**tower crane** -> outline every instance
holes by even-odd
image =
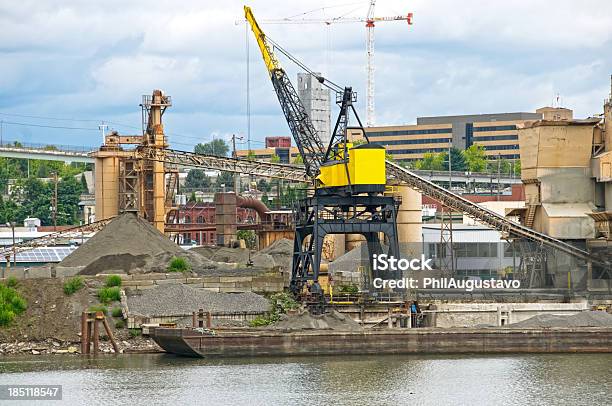
[[[413,24],[413,13],[410,12],[405,15],[389,16],[378,17],[374,15],[376,3],[376,0],[370,0],[368,10],[366,17],[337,17],[318,19],[313,19],[309,18],[303,19],[291,19],[293,18],[261,20],[263,23],[276,24],[324,24],[328,25],[340,23],[365,23],[366,31],[366,51],[367,59],[366,72],[367,76],[366,89],[366,126],[372,126],[375,122],[375,88],[374,65],[374,27],[377,22],[400,21],[406,21],[409,26]]]

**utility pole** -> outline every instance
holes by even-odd
[[[242,140],[245,138],[241,136],[239,137],[238,137],[234,134],[232,134],[232,146],[233,150],[232,155],[233,158],[237,158],[236,151],[236,139]],[[237,196],[239,193],[239,185],[240,175],[237,171],[235,172],[234,173],[234,191]]]
[[[102,138],[102,145],[106,144],[105,143],[105,130],[108,129],[108,125],[104,124],[104,122],[100,122],[102,123],[97,127],[101,130]]]
[[[500,172],[501,158],[501,154],[498,154],[498,172],[497,193],[497,201],[501,200],[500,199],[501,190],[500,185],[500,177],[501,173]]]
[[[452,142],[450,142],[448,148],[448,154],[449,174],[449,185],[448,190],[451,191],[452,191],[452,163],[451,154]]]

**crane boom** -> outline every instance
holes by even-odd
[[[254,17],[250,7],[244,6],[245,16],[254,34],[282,109],[304,163],[307,175],[313,179],[317,176],[324,157],[325,148],[306,112],[305,108],[287,75],[275,56],[272,47]]]

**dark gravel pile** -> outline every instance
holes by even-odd
[[[160,286],[146,290],[141,293],[128,296],[128,305],[129,313],[147,316],[168,316],[189,314],[200,309],[213,312],[263,312],[269,310],[269,301],[264,297],[251,292],[245,293],[221,293],[211,292],[181,284]]]
[[[612,314],[600,311],[587,311],[568,316],[544,314],[538,315],[517,323],[510,324],[508,327],[513,328],[543,328],[566,327],[612,327]]]

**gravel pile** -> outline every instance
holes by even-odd
[[[252,293],[217,293],[194,288],[181,284],[160,286],[146,290],[141,293],[127,296],[129,313],[145,316],[169,316],[185,314],[189,314],[200,309],[212,312],[264,312],[269,310],[269,301],[262,296]]]
[[[349,331],[360,331],[364,329],[356,322],[349,317],[342,314],[334,310],[328,313],[321,315],[312,315],[306,310],[293,315],[282,315],[280,320],[269,327],[270,329],[291,330],[307,330],[311,329],[326,330]]]
[[[516,328],[543,328],[566,327],[612,327],[612,314],[600,311],[585,311],[574,315],[566,316],[543,314],[532,317],[523,321],[511,324],[507,327]]]
[[[281,239],[274,242],[269,246],[261,250],[251,258],[254,262],[258,261],[259,263],[274,266],[278,266],[285,271],[291,270],[293,255],[293,241],[288,239]],[[270,257],[273,261],[273,265],[270,259]]]
[[[359,266],[368,266],[369,262],[367,246],[366,244],[361,244],[360,246],[356,247],[350,251],[339,257],[329,264],[329,272],[333,274],[336,272],[356,272]]]
[[[211,260],[211,261],[229,263],[237,263],[245,266],[249,259],[249,249],[243,248],[214,247],[194,247],[189,250]]]

